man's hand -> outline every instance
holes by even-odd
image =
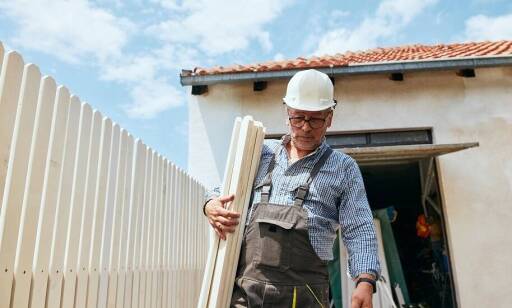
[[[372,308],[372,301],[373,289],[372,285],[366,282],[360,282],[357,287],[353,292],[351,300],[351,308]]]
[[[233,233],[235,229],[239,222],[238,218],[241,217],[239,213],[232,211],[226,209],[230,203],[230,202],[234,200],[234,195],[230,195],[228,196],[224,196],[213,199],[208,202],[205,207],[205,212],[207,217],[210,224],[221,239],[226,240],[226,232]]]

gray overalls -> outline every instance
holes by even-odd
[[[262,187],[261,201],[255,205],[244,235],[231,304],[231,307],[325,307],[329,307],[328,292],[329,288],[327,262],[320,259],[310,243],[307,223],[308,215],[303,205],[311,183],[332,152],[328,147],[314,166],[306,183],[297,189],[293,206],[268,203],[271,191],[271,178],[275,163],[275,154],[270,163],[267,173],[263,181],[255,188]]]

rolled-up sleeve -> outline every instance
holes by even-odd
[[[209,189],[205,190],[204,197],[205,203],[212,199],[220,196],[220,186],[218,186],[212,189]]]
[[[345,165],[343,171],[344,177],[342,194],[340,199],[339,216],[339,221],[341,228],[343,241],[347,249],[348,255],[348,272],[353,279],[362,273],[372,273],[379,277],[380,275],[380,266],[378,258],[378,246],[371,210],[369,206],[361,173],[357,163],[351,157]]]

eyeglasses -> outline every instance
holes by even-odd
[[[307,122],[308,122],[311,128],[316,129],[323,127],[327,118],[312,118],[306,119],[306,117],[302,116],[298,116],[296,117],[289,117],[290,124],[294,127],[298,128],[302,128],[305,124]]]

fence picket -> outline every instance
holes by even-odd
[[[80,223],[80,234],[77,241],[79,246],[78,249],[78,267],[76,287],[75,304],[75,308],[82,308],[86,307],[87,289],[89,270],[89,260],[94,209],[94,203],[96,192],[96,185],[99,163],[100,146],[101,134],[104,120],[102,115],[99,111],[95,110],[93,114],[91,134],[87,165],[88,167],[85,181],[84,208],[81,222]]]
[[[56,221],[54,226],[50,262],[50,271],[47,304],[49,308],[57,308],[61,306],[62,284],[66,234],[68,224],[71,200],[73,173],[75,167],[78,133],[78,125],[81,115],[81,104],[79,100],[76,96],[72,96],[66,136],[63,164],[60,175],[58,192],[56,214]]]
[[[115,308],[119,267],[119,248],[121,243],[119,242],[121,225],[122,224],[124,207],[123,201],[125,185],[127,159],[128,153],[128,133],[123,128],[121,131],[119,158],[119,164],[117,169],[115,195],[112,226],[113,230],[112,237],[109,245],[111,245],[108,263],[108,270],[110,274],[109,278],[107,307]]]
[[[45,166],[48,148],[49,135],[51,126],[52,114],[54,110],[56,87],[55,81],[50,77],[46,76],[42,81],[37,106],[30,150],[29,151],[28,169],[24,187],[23,200],[16,253],[15,270],[15,278],[13,307],[27,307],[28,303],[32,273],[32,266],[35,238],[37,226],[37,220],[39,213]]]
[[[0,216],[0,268],[2,269],[0,279],[0,307],[7,307],[10,301],[15,259],[15,255],[23,200],[24,186],[28,169],[28,162],[33,130],[41,76],[38,68],[32,64],[27,64],[24,70],[19,101],[19,105],[16,117],[9,158],[5,187]]]
[[[3,62],[4,52],[4,48],[2,43],[0,41],[0,70],[1,72]]]
[[[92,228],[91,246],[91,250],[89,262],[89,278],[87,294],[87,308],[95,308],[97,305],[99,286],[100,257],[101,249],[101,237],[104,219],[108,177],[109,163],[112,141],[112,121],[106,117],[103,121],[101,141],[100,146],[99,167],[96,182],[96,192],[94,204],[94,212]]]
[[[109,277],[109,272],[108,272],[110,253],[113,222],[114,206],[116,193],[117,171],[119,167],[120,139],[121,138],[119,125],[115,124],[113,127],[111,149],[108,167],[107,188],[104,215],[104,219],[101,234],[100,268],[100,280],[97,307],[105,308],[107,304],[107,293]]]
[[[121,232],[121,236],[119,256],[117,259],[113,260],[113,262],[117,262],[117,267],[119,270],[116,297],[115,307],[122,307],[125,294],[126,275],[127,269],[125,260],[126,260],[128,245],[128,234],[131,210],[130,199],[132,176],[134,168],[134,161],[135,143],[132,136],[128,134],[127,148],[126,171],[126,175],[124,178],[124,188],[122,192],[123,202]]]
[[[60,86],[57,91],[55,111],[52,120],[52,125],[50,135],[49,147],[44,178],[40,216],[37,225],[37,232],[35,241],[34,264],[34,279],[30,299],[30,307],[35,308],[40,308],[45,307],[49,274],[49,270],[51,247],[51,243],[56,215],[56,206],[58,198],[58,187],[63,163],[66,133],[68,129],[68,117],[73,118],[79,110],[80,106],[77,104],[70,104],[70,94],[66,87]]]
[[[78,262],[79,242],[75,239],[79,237],[84,205],[85,187],[85,181],[87,173],[87,168],[89,149],[91,142],[91,132],[93,117],[93,112],[91,107],[87,103],[82,103],[82,110],[79,125],[79,133],[77,143],[78,143],[71,195],[70,213],[69,222],[67,226],[67,234],[66,239],[64,269],[63,267],[64,280],[62,300],[62,307],[72,307],[74,304],[78,268]]]
[[[22,58],[17,52],[9,52],[4,57],[2,68],[0,75],[0,213],[2,210],[2,202],[4,193],[5,181],[7,177],[7,171],[12,138],[13,135],[19,96],[24,68],[24,63]],[[6,273],[2,275],[12,275],[12,271],[8,272],[0,271]]]
[[[135,274],[137,270],[136,261],[135,257],[137,253],[137,239],[140,233],[140,224],[142,216],[141,209],[142,205],[147,162],[149,160],[148,149],[139,139],[137,142],[134,164],[133,175],[131,185],[132,186],[130,199],[131,205],[131,209],[129,229],[128,251],[126,261],[126,267],[127,271],[125,287],[125,295],[123,307],[137,307],[138,301],[138,288],[134,291],[134,285],[136,279]],[[135,306],[131,304],[136,303]]]
[[[158,258],[157,254],[159,249],[159,233],[161,213],[160,212],[161,207],[162,189],[164,178],[165,169],[164,164],[164,158],[160,155],[158,159],[158,176],[155,189],[156,194],[155,197],[155,204],[153,214],[154,219],[152,225],[152,235],[150,239],[151,247],[151,257],[149,261],[149,265],[151,281],[150,285],[149,290],[151,290],[151,299],[149,307],[156,308],[157,303],[158,283],[157,267]]]

